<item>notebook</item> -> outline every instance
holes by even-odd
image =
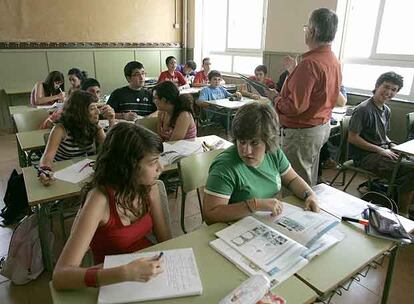
[[[203,289],[194,254],[192,248],[187,248],[183,249],[166,250],[161,258],[163,262],[164,271],[160,274],[147,282],[124,282],[101,287],[99,291],[98,303],[102,304],[117,303],[124,303],[163,299],[197,295],[201,295]],[[124,265],[138,258],[156,256],[160,252],[147,252],[143,253],[137,253],[107,256],[105,257],[104,268],[109,268]]]

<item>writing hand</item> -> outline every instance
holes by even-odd
[[[49,186],[54,183],[55,179],[52,171],[46,170],[48,171],[42,172],[39,175],[39,179],[41,183],[45,186]]]
[[[163,272],[162,259],[158,259],[158,255],[154,257],[144,258],[140,258],[135,260],[131,262],[126,265],[125,281],[132,281],[147,282],[152,278]]]

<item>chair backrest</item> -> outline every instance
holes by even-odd
[[[208,176],[209,168],[211,164],[215,157],[225,150],[221,149],[219,150],[214,150],[196,154],[185,157],[181,159],[178,163],[178,168],[182,190],[185,193],[195,190],[205,185]]]
[[[169,207],[168,198],[165,186],[163,182],[164,181],[158,180],[157,183],[159,191],[161,206],[163,213],[165,222],[168,224],[171,230],[171,224],[172,222],[170,214]]]
[[[409,140],[414,139],[414,112],[411,112],[406,114],[407,120],[407,139]]]
[[[43,137],[45,145],[47,145],[50,134],[50,132],[48,132],[44,134]]]
[[[16,126],[18,132],[24,132],[29,131],[38,130],[42,122],[49,116],[47,110],[43,109],[37,109],[39,110],[35,110],[24,113],[21,113],[13,115],[13,118],[15,122]]]
[[[378,206],[385,207],[397,213],[397,205],[394,200],[381,193],[373,191],[369,191],[361,196],[362,200],[366,201]]]
[[[339,159],[340,163],[342,163],[348,160],[348,134],[349,124],[351,117],[352,116],[344,116],[340,123],[341,129],[341,133],[340,152]]]
[[[134,122],[138,125],[140,125],[156,133],[157,133],[157,131],[158,117],[144,117],[146,118],[138,119]]]

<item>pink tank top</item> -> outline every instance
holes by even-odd
[[[115,195],[113,189],[106,188],[109,197],[110,215],[108,222],[103,226],[98,227],[91,242],[90,246],[94,256],[95,264],[103,263],[105,255],[110,255],[128,253],[134,252],[152,245],[152,244],[145,236],[151,233],[153,228],[153,221],[150,211],[138,220],[131,224],[125,226],[122,222],[116,209],[115,200]]]
[[[173,131],[173,128],[165,126],[166,122],[166,116],[165,114],[160,112],[159,115],[161,115],[160,126],[160,137],[165,141],[169,141]],[[192,123],[189,127],[185,136],[183,139],[192,139],[197,137],[197,128],[195,122],[192,122]]]

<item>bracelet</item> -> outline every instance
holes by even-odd
[[[86,270],[84,278],[85,285],[88,287],[95,287],[95,288],[99,286],[98,283],[98,276],[97,276],[99,268],[90,268]]]

